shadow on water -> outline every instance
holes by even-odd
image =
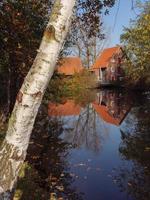
[[[149,97],[141,95],[140,96],[126,93],[119,90],[100,90],[102,91],[88,92],[85,98],[65,99],[64,97],[62,102],[49,102],[48,105],[43,103],[40,109],[30,140],[25,162],[23,164],[24,156],[20,157],[21,153],[13,154],[18,156],[7,155],[13,151],[9,151],[4,156],[4,150],[2,146],[0,157],[1,161],[0,166],[0,170],[11,158],[16,162],[10,162],[11,164],[7,171],[7,176],[9,180],[16,179],[18,173],[17,169],[13,175],[11,168],[17,164],[22,166],[19,175],[17,186],[14,192],[14,199],[29,200],[39,199],[50,200],[60,199],[67,200],[99,200],[100,198],[103,200],[110,199],[127,200],[148,200],[150,196],[149,186],[150,174],[150,167],[148,158],[150,153],[149,119]],[[7,180],[0,172],[0,187],[7,185],[7,190],[12,182]],[[5,178],[5,184],[2,182]]]
[[[117,168],[117,172],[115,176],[116,176],[117,184],[121,190],[125,192],[129,195],[133,197],[133,199],[140,200],[149,200],[150,198],[150,143],[150,116],[148,112],[149,112],[150,108],[150,101],[146,103],[145,103],[143,99],[143,103],[141,100],[140,105],[139,105],[133,108],[130,113],[130,117],[134,118],[135,123],[136,122],[133,127],[133,125],[130,120],[126,125],[130,125],[130,129],[127,128],[129,127],[125,127],[121,133],[121,142],[119,148],[119,152],[122,159],[127,161],[130,160],[134,163],[133,164],[131,168],[128,168],[124,166],[119,168]]]
[[[51,199],[60,198],[78,200],[82,199],[82,195],[77,192],[75,188],[71,187],[71,183],[74,181],[74,177],[69,173],[69,164],[67,158],[70,150],[72,146],[64,141],[59,137],[63,130],[62,121],[59,119],[51,119],[47,114],[47,108],[43,105],[41,108],[31,137],[27,155],[26,162],[27,167],[25,166],[24,170],[23,175],[18,182],[18,187],[16,191],[17,196],[21,189],[21,199]]]

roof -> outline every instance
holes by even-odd
[[[109,114],[107,106],[96,104],[98,103],[93,103],[93,105],[92,103],[93,107],[97,113],[105,122],[118,126],[120,125],[121,120],[117,118],[115,118]]]
[[[116,47],[108,48],[103,50],[103,51],[97,59],[93,66],[92,65],[92,69],[102,68],[106,68],[107,67],[110,60],[114,54],[118,52],[119,49],[120,51],[120,47],[118,46]]]
[[[78,73],[82,71],[83,69],[82,63],[80,58],[78,57],[67,57],[62,59],[61,58],[60,63],[61,63],[59,67],[58,65],[57,68],[58,73],[68,75],[73,75],[74,73]]]
[[[75,104],[73,100],[68,100],[63,104],[49,103],[48,108],[48,115],[51,116],[66,116],[79,115],[81,110],[81,107],[80,106]]]
[[[101,118],[102,119],[106,122],[117,126],[121,125],[121,124],[127,115],[131,108],[131,105],[126,105],[120,113],[117,113],[117,111],[114,112],[115,116],[111,115],[110,111],[112,110],[107,106],[96,103],[98,102],[93,102],[92,105],[93,107],[97,113]]]

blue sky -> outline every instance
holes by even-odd
[[[120,44],[120,36],[123,31],[123,26],[128,27],[129,27],[130,21],[130,19],[135,19],[136,17],[136,15],[134,11],[136,11],[136,8],[133,12],[132,7],[132,5],[131,0],[120,0],[120,4],[118,13],[116,23],[115,22],[115,18],[117,11],[119,3],[119,0],[116,0],[115,6],[113,8],[109,9],[109,15],[105,16],[104,17],[104,26],[108,29],[109,35],[109,41],[107,45],[107,46],[112,47],[110,46],[115,46],[116,44]],[[114,26],[115,23],[115,28]]]

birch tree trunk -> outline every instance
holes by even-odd
[[[22,86],[18,94],[16,101],[9,123],[7,132],[6,137],[2,145],[0,152],[0,193],[6,195],[7,191],[11,191],[16,183],[18,173],[26,156],[26,152],[34,123],[35,119],[45,91],[51,77],[52,77],[59,54],[59,53],[63,46],[66,35],[67,34],[71,18],[72,12],[75,2],[75,0],[56,0],[53,9],[40,46],[38,50],[38,53],[31,68],[31,69],[26,77]]]

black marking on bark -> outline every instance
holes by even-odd
[[[65,25],[62,27],[62,31],[65,31],[66,30],[66,26]]]
[[[41,60],[48,64],[50,64],[50,62],[44,59]]]
[[[23,94],[20,90],[17,95],[16,101],[17,99],[18,103],[21,103],[22,101]]]
[[[55,28],[53,25],[49,25],[46,29],[45,33],[44,34],[45,40],[50,42],[50,41],[54,40],[58,42],[59,42],[56,37],[56,33]]]
[[[30,106],[26,104],[22,106],[24,106],[26,108]]]
[[[32,97],[36,98],[39,97],[39,99],[42,95],[42,92],[40,90],[39,92],[32,94],[31,93]]]

